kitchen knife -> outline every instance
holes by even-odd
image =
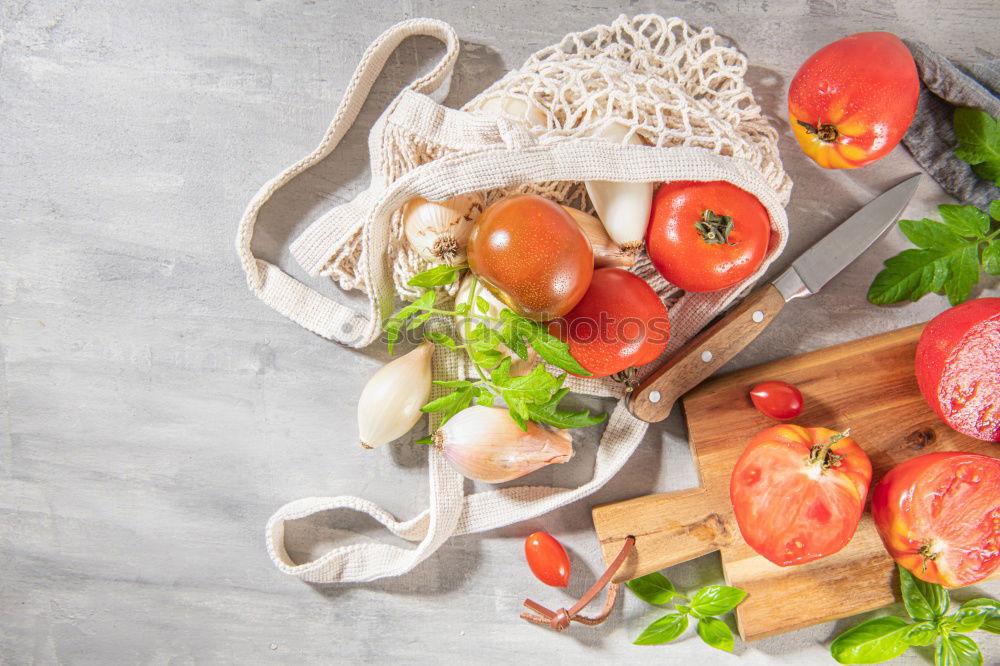
[[[759,335],[790,300],[814,294],[876,241],[897,220],[916,191],[921,175],[916,174],[880,195],[852,215],[795,260],[792,265],[774,280],[756,289],[715,323],[699,333],[673,355],[665,364],[646,379],[630,396],[629,408],[636,417],[647,422],[656,422],[666,418],[679,397],[697,385],[735,356]]]

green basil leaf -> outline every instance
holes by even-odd
[[[927,249],[907,249],[885,261],[885,268],[877,274],[869,289],[867,297],[870,302],[877,305],[885,305],[907,300],[916,301],[928,293],[940,291],[950,275],[948,255],[942,251]]]
[[[944,204],[937,206],[943,221],[947,226],[960,235],[979,238],[989,233],[989,216],[974,206],[966,205]]]
[[[981,666],[983,662],[983,657],[976,643],[969,637],[960,634],[942,635],[934,654],[935,666]]]
[[[938,629],[934,622],[925,621],[913,625],[909,625],[906,632],[903,635],[903,639],[909,646],[928,646],[935,643],[939,635]]]
[[[720,615],[732,610],[748,596],[746,591],[734,587],[718,585],[711,585],[703,588],[697,592],[691,600],[691,609],[703,617]]]
[[[952,277],[944,284],[945,291],[952,306],[957,305],[967,300],[973,288],[979,282],[980,272],[979,252],[977,245],[970,245],[952,254],[949,269]]]
[[[975,608],[961,609],[945,619],[950,619],[949,628],[950,631],[966,633],[979,629],[987,619],[987,615]]]
[[[636,645],[650,645],[667,643],[677,639],[688,627],[688,616],[676,613],[670,613],[655,621],[645,628],[632,643]]]
[[[675,607],[677,611],[683,614],[692,614],[692,610],[690,606],[681,604],[677,604]]]
[[[843,664],[862,664],[877,663],[894,659],[907,650],[908,644],[903,638],[909,628],[909,624],[900,617],[888,616],[870,620],[848,630],[836,638],[830,645],[830,653],[836,661]]]
[[[901,593],[906,610],[911,617],[916,620],[935,620],[947,613],[950,603],[950,599],[947,591],[943,586],[926,582],[917,578],[909,571],[901,566],[897,565],[900,579]]]
[[[627,585],[637,597],[648,603],[656,605],[663,605],[669,603],[678,594],[670,581],[658,571],[629,581]]]
[[[435,343],[452,350],[457,349],[458,345],[454,339],[447,335],[442,333],[431,332],[425,334],[425,338]]]
[[[458,270],[455,266],[445,265],[440,265],[413,276],[407,283],[409,286],[424,287],[432,287],[441,286],[453,283],[457,278],[458,274]]]
[[[705,643],[714,648],[729,652],[732,652],[734,645],[734,636],[729,626],[723,621],[713,617],[699,619],[697,627],[697,633]]]
[[[983,598],[975,598],[962,604],[960,608],[960,612],[967,611],[974,611],[984,615],[984,622],[979,628],[985,631],[996,634],[1000,634],[1000,602],[993,599]]]
[[[899,220],[899,227],[906,237],[919,248],[938,249],[952,249],[964,245],[967,241],[941,222],[924,218],[920,220]]]
[[[982,255],[982,260],[983,270],[990,275],[1000,275],[1000,240],[993,240],[984,249]]]

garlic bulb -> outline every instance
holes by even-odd
[[[491,483],[499,483],[518,478],[549,464],[567,462],[573,455],[571,434],[565,430],[549,430],[529,421],[527,431],[522,431],[512,418],[506,408],[490,407],[477,405],[465,409],[449,420],[433,434],[434,445],[439,448],[458,472],[470,479]]]
[[[442,202],[434,202],[421,198],[416,198],[408,202],[403,209],[403,229],[409,243],[420,255],[429,261],[437,263],[462,264],[466,259],[466,245],[475,220],[470,214],[474,206],[482,204],[482,198],[478,193],[457,196]]]
[[[547,125],[547,119],[544,113],[521,98],[503,96],[492,97],[479,104],[479,109],[489,114],[511,118],[520,122],[529,128],[545,129]]]
[[[383,445],[404,435],[414,426],[422,415],[420,408],[428,402],[431,389],[431,360],[435,346],[426,340],[417,348],[383,366],[370,379],[363,390],[358,405],[358,423],[361,447],[370,449]]]
[[[598,216],[612,239],[627,253],[636,254],[642,250],[646,228],[648,224],[653,194],[655,187],[655,183],[624,183],[604,181],[587,181],[585,185]],[[620,143],[624,142],[630,128],[618,121],[611,121],[600,129],[595,135]],[[645,142],[636,132],[628,136],[628,143],[642,146]]]
[[[537,355],[533,348],[529,348],[529,359],[521,359],[516,355],[505,345],[501,344],[496,349],[513,357],[509,372],[510,376],[522,376],[528,374],[537,362]],[[490,305],[484,316],[499,318],[501,311],[509,307],[501,301],[479,281],[476,291],[477,297],[481,297]],[[456,303],[463,303],[468,301],[469,293],[473,280],[473,275],[469,272],[463,279],[456,294]],[[465,330],[466,318],[459,315],[455,317],[455,322],[457,335],[463,342],[467,342]],[[474,318],[470,318],[469,325],[471,331],[476,322]],[[474,302],[471,309],[474,314],[480,313]]]
[[[611,239],[602,223],[595,217],[572,207],[562,206],[570,215],[587,236],[591,243],[594,255],[594,262],[596,267],[632,267],[635,263],[635,253],[626,253]]]

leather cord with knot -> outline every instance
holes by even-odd
[[[586,593],[568,610],[562,608],[556,611],[552,611],[529,599],[524,600],[524,606],[538,613],[521,612],[520,617],[530,622],[542,625],[548,625],[558,632],[567,628],[573,621],[590,626],[598,625],[606,620],[614,606],[617,597],[618,583],[609,583],[634,548],[635,537],[630,535],[626,539],[620,552],[602,575]],[[591,617],[579,615],[580,611],[594,599],[607,584],[608,590],[605,605],[598,615]]]

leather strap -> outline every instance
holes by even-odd
[[[609,583],[634,548],[635,537],[630,535],[626,539],[620,552],[602,575],[586,593],[569,610],[563,609],[554,612],[529,599],[524,600],[524,605],[540,615],[536,615],[528,612],[521,612],[520,617],[530,622],[542,625],[548,625],[558,632],[567,628],[572,621],[591,626],[600,624],[606,620],[615,604],[618,588],[618,583]],[[605,605],[598,615],[591,617],[579,615],[580,611],[588,605],[600,592],[605,586],[609,586]]]

